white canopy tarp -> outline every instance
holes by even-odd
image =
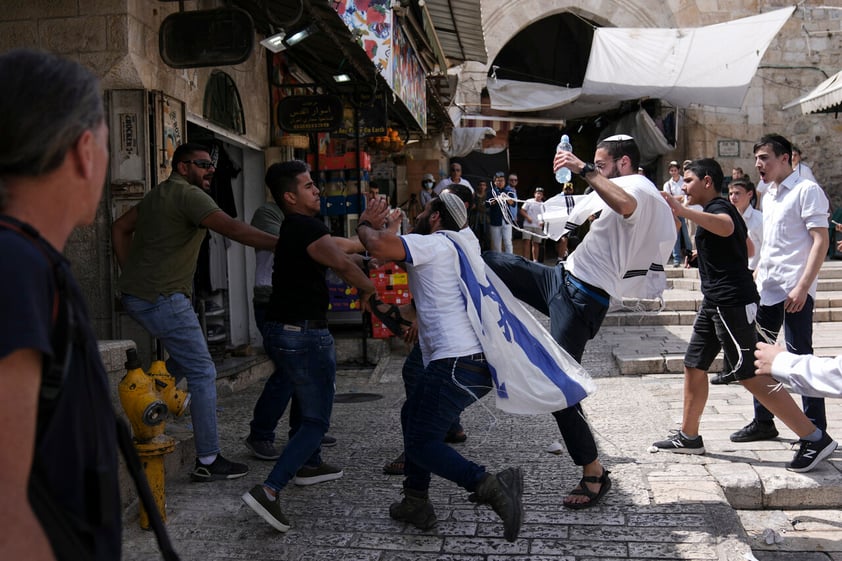
[[[488,79],[488,87],[492,108],[513,111],[535,111],[560,106],[609,101],[616,102],[645,98],[660,98],[679,108],[697,104],[740,108],[749,85],[768,46],[794,11],[794,6],[702,28],[655,29],[643,28],[598,28],[595,32],[582,89],[558,87],[535,83]],[[547,102],[554,89],[557,97],[554,105]],[[581,112],[572,109],[567,115]]]
[[[806,95],[794,100],[783,106],[783,109],[788,109],[796,106],[800,106],[802,114],[806,114],[823,112],[831,112],[835,109],[842,110],[842,76],[842,70],[827,79]]]

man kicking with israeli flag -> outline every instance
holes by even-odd
[[[523,476],[520,468],[511,467],[494,474],[465,458],[442,440],[449,426],[465,408],[496,388],[497,407],[512,412],[528,414],[553,411],[580,401],[593,389],[593,383],[581,367],[558,346],[482,261],[478,241],[470,229],[465,227],[468,214],[460,197],[446,191],[431,201],[418,217],[412,234],[399,236],[385,226],[389,215],[388,203],[372,199],[360,217],[358,237],[371,256],[383,261],[405,261],[415,306],[424,370],[404,403],[404,447],[406,455],[403,500],[390,505],[390,517],[428,530],[437,520],[428,493],[432,473],[451,480],[472,493],[470,500],[491,506],[503,522],[505,539],[515,541],[522,521]]]
[[[567,218],[565,229],[572,231],[593,215],[598,216],[591,224],[589,232],[566,261],[553,267],[531,262],[517,256],[496,252],[485,252],[483,258],[517,298],[549,316],[551,336],[577,361],[581,361],[587,341],[595,336],[603,321],[612,299],[633,298],[659,299],[667,283],[663,265],[671,253],[676,234],[676,226],[671,211],[655,186],[644,176],[636,174],[641,154],[636,143],[629,135],[616,135],[598,142],[593,163],[585,163],[570,152],[559,151],[554,158],[553,170],[566,167],[586,180],[594,191],[575,203]],[[596,443],[579,402],[553,412],[568,451],[575,463],[583,468],[583,478],[564,500],[563,505],[572,509],[588,508],[597,504],[611,487],[609,473],[599,460]]]

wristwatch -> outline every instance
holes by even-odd
[[[585,163],[582,169],[579,173],[580,177],[586,178],[587,174],[597,171],[595,165],[592,163]]]

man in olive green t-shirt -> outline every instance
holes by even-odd
[[[118,284],[125,310],[163,344],[170,356],[167,367],[176,378],[187,377],[197,458],[191,476],[194,481],[209,481],[242,477],[248,473],[248,465],[228,461],[220,453],[216,414],[216,369],[190,298],[200,247],[208,229],[256,249],[273,250],[278,238],[232,218],[220,209],[207,193],[215,170],[207,148],[201,144],[189,143],[178,147],[173,156],[173,171],[170,177],[148,193],[141,202],[115,221],[112,228],[112,238],[115,254],[122,271]]]

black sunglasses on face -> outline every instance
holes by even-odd
[[[212,161],[208,160],[183,160],[182,163],[191,163],[203,169],[208,169],[212,167],[215,167]]]

